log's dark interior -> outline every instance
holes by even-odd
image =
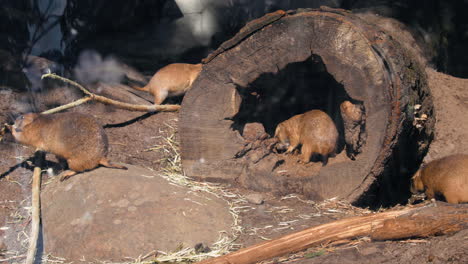
[[[326,71],[326,67],[319,56],[313,56],[302,62],[291,63],[277,73],[265,73],[260,76],[246,88],[238,88],[238,91],[242,98],[242,101],[239,112],[234,116],[233,128],[242,133],[244,127],[246,123],[258,122],[262,124],[269,135],[274,137],[274,132],[277,125],[295,115],[316,109],[326,112],[334,121],[338,129],[341,137],[343,134],[343,123],[339,109],[340,104],[346,100],[352,100],[346,92],[342,84],[338,83],[331,74]]]
[[[336,152],[338,154],[345,150],[345,140],[343,120],[340,110],[340,105],[345,101],[349,101],[353,103],[363,105],[362,101],[356,100],[350,97],[341,83],[337,82],[333,76],[327,72],[326,66],[318,55],[312,55],[304,61],[291,63],[276,73],[264,73],[246,87],[238,87],[237,90],[242,100],[239,111],[233,118],[232,128],[237,131],[243,136],[244,128],[247,123],[261,123],[269,137],[274,137],[275,130],[278,124],[296,115],[315,109],[322,110],[330,116],[336,125],[339,135]],[[348,150],[348,155],[353,155],[353,160],[358,153],[356,152],[351,154],[352,150]],[[365,132],[365,124],[362,124],[362,131]]]

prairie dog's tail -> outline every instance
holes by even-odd
[[[127,170],[128,168],[124,166],[111,163],[107,158],[103,158],[99,163],[101,165],[108,168],[113,168]]]
[[[129,86],[137,90],[149,92],[149,86],[147,85],[143,87],[137,86],[133,84],[130,83]]]

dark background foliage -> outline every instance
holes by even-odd
[[[0,10],[0,58],[2,62],[0,66],[1,85],[21,86],[28,82],[22,79],[21,69],[27,66],[26,55],[35,55],[47,58],[68,69],[73,69],[82,50],[95,50],[104,57],[111,55],[149,74],[166,64],[174,62],[198,62],[222,43],[234,35],[246,22],[278,9],[316,8],[324,4],[331,7],[349,9],[356,13],[363,12],[370,12],[394,18],[408,26],[424,50],[428,61],[437,70],[459,77],[468,77],[468,54],[465,50],[468,45],[468,0],[451,1],[435,0],[367,0],[260,0],[256,1],[240,0],[206,0],[202,1],[166,0],[27,0],[2,0]]]

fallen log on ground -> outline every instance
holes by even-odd
[[[438,202],[429,205],[362,216],[348,218],[317,226],[301,231],[284,236],[280,238],[254,245],[223,256],[199,262],[201,264],[241,264],[256,263],[265,260],[306,249],[313,246],[340,240],[357,238],[361,237],[368,236],[375,240],[400,239],[418,237],[426,237],[453,233],[468,227],[468,205],[464,204],[458,205],[450,205],[446,203]]]
[[[349,12],[339,9],[322,8],[318,9],[302,9],[285,12],[281,10],[250,22],[235,36],[221,45],[219,49],[205,59],[203,69],[182,102],[179,125],[182,165],[187,175],[200,179],[235,183],[257,191],[273,192],[279,195],[294,193],[305,194],[309,199],[318,200],[338,197],[357,203],[376,186],[382,189],[374,194],[383,199],[394,199],[401,203],[409,198],[409,188],[400,188],[409,184],[410,173],[417,169],[433,137],[435,118],[432,101],[423,66],[396,39],[379,27],[364,20]],[[315,161],[305,165],[298,164],[296,156],[275,153],[268,148],[250,141],[244,135],[245,127],[255,124],[261,124],[268,137],[272,137],[278,124],[294,115],[306,112],[313,109],[320,109],[328,113],[335,122],[341,138],[336,157],[331,158],[325,167]],[[340,104],[349,101],[361,108],[363,113],[353,133],[348,135],[340,111]],[[343,145],[351,146],[346,156]]]

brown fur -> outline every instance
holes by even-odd
[[[334,154],[337,145],[338,133],[336,126],[330,117],[322,111],[318,110],[313,110],[305,113],[294,116],[278,125],[275,132],[275,137],[277,137],[280,143],[279,148],[286,146],[288,146],[286,153],[290,153],[302,143],[301,151],[302,153],[301,161],[305,163],[309,162],[313,154],[320,154],[324,165],[326,164],[330,155]]]
[[[354,104],[349,101],[344,101],[340,106],[341,113],[344,120],[348,120],[350,122],[358,122],[362,120],[362,116],[363,116],[362,110],[359,106]]]
[[[364,106],[361,104],[354,104],[349,101],[345,101],[340,104],[340,110],[343,122],[343,126],[346,146],[346,151],[348,156],[353,160],[355,159],[356,155],[360,153],[364,144],[366,140],[365,123],[365,119]]]
[[[468,155],[464,154],[454,154],[428,163],[425,167],[418,170],[412,178],[411,192],[416,193],[420,191],[424,191],[428,199],[436,198],[436,194],[440,194],[444,196],[447,202],[452,203],[464,203],[468,202]]]
[[[55,154],[60,159],[64,159],[67,161],[70,171],[64,171],[59,179],[63,180],[79,172],[93,169],[100,165],[115,168],[126,169],[126,167],[118,165],[114,165],[109,162],[106,157],[108,153],[108,139],[102,127],[91,116],[77,113],[62,113],[50,115],[43,115],[30,113],[16,118],[15,123],[12,127],[12,133],[16,140],[23,144],[35,147],[39,150],[41,150]]]
[[[167,97],[178,96],[183,95],[191,88],[192,84],[198,76],[202,68],[202,64],[173,63],[166,66],[157,71],[146,86],[141,88],[133,86],[136,89],[150,92],[154,97],[154,103],[158,105],[162,103]]]

